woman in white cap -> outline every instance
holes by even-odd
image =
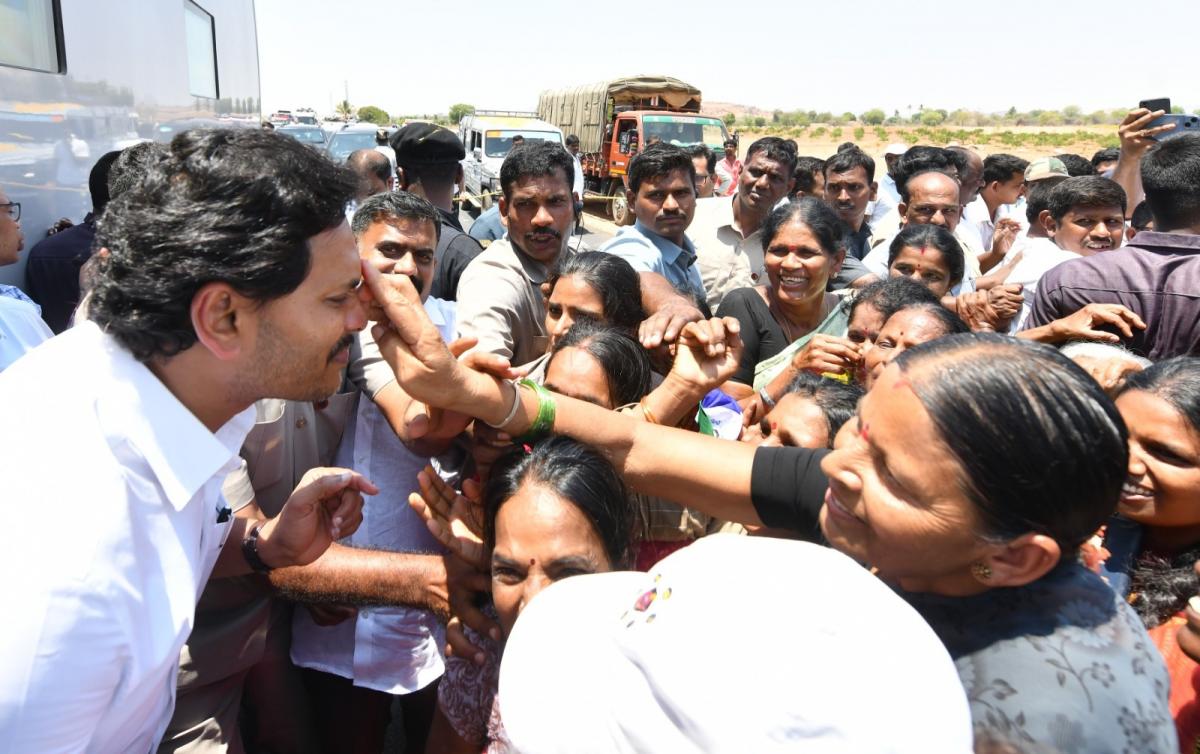
[[[1078,562],[1078,549],[1114,511],[1127,473],[1127,429],[1111,400],[1086,373],[1050,347],[990,334],[956,334],[907,350],[884,369],[860,404],[858,417],[841,429],[832,452],[800,448],[754,448],[633,421],[589,405],[473,372],[452,359],[405,281],[387,281],[365,269],[370,293],[383,303],[390,323],[374,329],[383,353],[408,391],[422,400],[477,416],[515,433],[561,432],[601,448],[632,487],[640,492],[684,499],[723,519],[790,529],[870,565],[926,618],[954,658],[970,703],[977,741],[1088,752],[1133,751],[1164,754],[1178,749],[1167,701],[1168,673],[1138,617],[1101,579]],[[689,328],[680,345],[712,368],[738,358],[735,335],[712,322]],[[786,596],[788,574],[769,574]],[[871,620],[869,611],[846,619]]]

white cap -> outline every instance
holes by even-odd
[[[884,154],[887,155],[903,155],[909,148],[905,143],[893,143],[887,147]]]
[[[965,753],[972,751],[972,728],[967,701],[955,667],[940,641],[918,614],[886,585],[850,559],[829,548],[788,540],[718,534],[701,540],[659,562],[650,573],[621,572],[572,577],[546,588],[523,612],[506,644],[501,669],[499,699],[504,728],[516,749],[526,754],[558,752],[804,752],[812,754]]]

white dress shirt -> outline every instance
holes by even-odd
[[[0,372],[5,369],[23,355],[45,341],[51,338],[55,335],[42,319],[36,305],[24,300],[0,294]]]
[[[225,477],[240,465],[237,453],[255,420],[252,406],[212,434],[148,369],[94,323],[85,322],[45,344],[0,375],[0,414],[5,417],[0,449],[7,471],[1,507],[10,523],[0,544],[0,571],[6,574],[5,597],[8,606],[0,638],[0,752],[153,752],[172,714],[180,650],[192,627],[195,604],[229,531],[229,515],[221,488]]]
[[[1022,330],[1031,312],[1033,303],[1041,276],[1054,267],[1064,262],[1079,258],[1079,254],[1059,248],[1049,237],[1026,238],[1024,243],[1019,244],[1015,243],[1006,256],[1004,262],[1010,261],[1018,252],[1022,252],[1022,257],[1008,274],[1005,283],[1018,283],[1023,286],[1022,293],[1024,299],[1019,314],[1012,321],[1007,332],[1014,334]]]
[[[431,612],[414,608],[395,606],[360,608],[356,616],[333,626],[317,626],[306,609],[294,611],[291,657],[297,665],[351,679],[355,685],[391,694],[413,693],[433,682],[443,674],[444,628]],[[362,331],[348,375],[365,393],[345,430],[334,465],[356,469],[380,488],[380,494],[365,498],[362,522],[355,533],[341,542],[346,545],[401,552],[443,552],[441,546],[407,502],[409,494],[418,489],[416,474],[434,460],[414,454],[402,443],[374,400],[367,400],[396,378],[379,355],[368,331]],[[455,304],[430,297],[423,306],[445,341],[452,340],[455,332]],[[363,358],[376,364],[363,366]]]

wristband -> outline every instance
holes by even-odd
[[[758,393],[760,400],[767,411],[773,410],[777,402],[771,398],[765,387],[760,389]]]
[[[656,417],[646,404],[646,400],[644,396],[638,404],[646,422],[652,424],[660,424]]]
[[[534,392],[538,401],[537,413],[533,423],[522,438],[524,440],[535,440],[548,433],[552,430],[555,421],[556,409],[555,400],[549,391],[541,385],[528,378],[524,378],[517,384],[528,388]]]
[[[517,384],[511,381],[507,381],[507,384],[511,385],[513,389],[513,403],[506,417],[499,424],[494,424],[484,421],[489,426],[496,429],[501,429],[512,421],[520,407],[520,390]]]
[[[263,561],[257,549],[257,544],[260,533],[261,523],[256,523],[241,543],[242,555],[254,573],[266,574],[271,572],[274,569]]]

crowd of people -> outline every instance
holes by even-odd
[[[884,168],[853,142],[826,158],[799,155],[795,142],[766,136],[745,148],[647,144],[630,162],[626,194],[635,221],[593,250],[572,243],[582,195],[577,139],[519,145],[504,159],[495,228],[464,228],[455,204],[465,148],[449,129],[415,122],[339,165],[295,140],[263,130],[194,130],[101,156],[91,171],[92,214],[32,245],[25,289],[0,286],[0,456],[6,459],[10,533],[0,554],[13,603],[0,649],[0,749],[6,751],[313,752],[840,751],[851,752],[1193,752],[1200,739],[1200,137],[1149,126],[1159,114],[1136,109],[1120,127],[1121,149],[1029,160],[957,146],[889,145]],[[0,264],[15,263],[23,246],[19,205],[0,189]],[[47,526],[15,526],[32,509]]]

